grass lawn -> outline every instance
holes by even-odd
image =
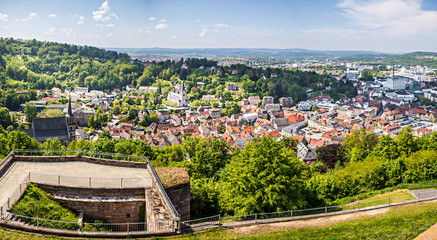
[[[283,223],[260,225],[240,229],[215,229],[201,233],[197,233],[172,238],[177,239],[316,239],[382,239],[413,239],[437,222],[437,202],[431,203],[416,203],[411,205],[395,207],[388,209],[385,213],[381,213],[377,215],[367,215],[363,214],[355,219],[349,219],[345,218],[341,221],[335,220],[328,224],[317,219],[302,221],[300,222],[313,221],[313,226],[299,223],[293,224],[293,222]]]
[[[407,201],[412,200],[416,200],[416,198],[415,197],[411,195],[410,191],[407,189],[400,189],[394,191],[376,195],[362,200],[353,202],[342,208],[344,210],[354,209],[358,207],[358,201],[359,203],[359,207],[362,208],[373,206],[389,204],[389,199],[387,198],[390,198],[390,203],[395,203]]]
[[[432,202],[424,202],[382,210],[376,213],[367,212],[351,215],[343,215],[325,218],[269,224],[259,225],[233,229],[226,229],[222,228],[196,233],[172,237],[154,238],[155,239],[401,239],[413,239],[437,222],[437,201]],[[0,239],[18,239],[23,240],[38,239],[64,239],[59,237],[51,236],[35,235],[18,231],[4,229],[0,227]]]

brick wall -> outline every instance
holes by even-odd
[[[88,188],[82,188],[70,187],[50,185],[41,184],[37,184],[37,186],[52,194],[57,194],[89,197],[130,197],[139,196],[144,197],[145,188],[115,189],[110,189]]]
[[[54,197],[62,205],[79,213],[83,212],[85,217],[92,217],[102,219],[106,221],[111,223],[144,222],[145,220],[144,218],[145,214],[140,212],[144,210],[144,206],[145,202],[144,199],[133,200],[125,201],[117,201],[113,200],[109,201],[91,200],[75,199],[71,198],[71,199],[60,198]],[[140,215],[142,218],[141,220]]]
[[[190,220],[190,183],[186,183],[188,184],[184,184],[168,188],[165,189],[168,196],[178,212],[181,216],[182,221]]]

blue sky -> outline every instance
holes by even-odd
[[[0,5],[0,37],[9,37],[53,41],[102,47],[158,47],[181,48],[302,48],[320,50],[370,50],[386,52],[437,51],[437,0],[272,0],[268,1],[226,0],[209,1],[205,0],[194,1],[164,0],[77,0],[73,1],[23,0],[1,0]]]

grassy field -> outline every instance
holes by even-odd
[[[416,198],[415,197],[411,195],[410,191],[407,189],[400,189],[392,192],[388,192],[381,194],[376,195],[363,200],[353,202],[342,208],[342,210],[345,210],[354,209],[358,207],[358,202],[359,202],[359,206],[360,208],[364,208],[373,206],[384,205],[389,203],[389,197],[390,199],[390,203],[395,203],[407,201],[412,200],[416,200]]]
[[[377,215],[360,215],[356,219],[344,218],[343,221],[333,220],[332,224],[321,221],[319,219],[309,220],[314,222],[313,226],[305,224],[289,222],[288,224],[282,223],[262,225],[258,225],[254,227],[247,227],[248,230],[242,229],[216,229],[201,233],[197,233],[173,238],[174,239],[329,239],[327,240],[347,239],[413,239],[437,222],[437,202],[432,203],[417,203],[406,206],[393,207]]]
[[[412,239],[417,236],[437,222],[437,201],[432,202],[425,202],[379,210],[378,212],[362,212],[358,214],[343,215],[326,218],[270,224],[252,226],[233,229],[226,229],[222,228],[186,235],[154,239],[247,239],[401,239]],[[23,240],[38,239],[64,239],[58,237],[50,236],[36,235],[0,228],[0,239],[18,239]]]

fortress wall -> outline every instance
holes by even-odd
[[[184,221],[190,220],[190,183],[186,183],[188,184],[184,184],[167,188],[165,188],[165,190],[171,201],[180,215],[181,215],[181,220]]]
[[[144,216],[147,215],[143,212],[145,203],[144,199],[133,200],[125,201],[110,201],[74,199],[74,198],[67,199],[63,198],[54,198],[62,205],[79,213],[83,212],[86,217],[92,217],[102,219],[110,223],[124,223],[131,222],[129,223],[143,222],[145,221]]]
[[[71,156],[26,156],[16,155],[12,158],[17,161],[42,162],[57,162],[76,161],[80,161],[97,164],[122,167],[145,168],[147,168],[147,162],[135,162],[129,161],[111,160],[99,158],[90,157],[86,156],[79,156],[75,155]]]
[[[52,194],[58,194],[74,196],[93,197],[135,197],[137,196],[144,197],[145,189],[143,188],[131,188],[115,189],[117,188],[112,189],[86,188],[81,188],[61,186],[49,185],[41,184],[37,184],[39,187]]]

